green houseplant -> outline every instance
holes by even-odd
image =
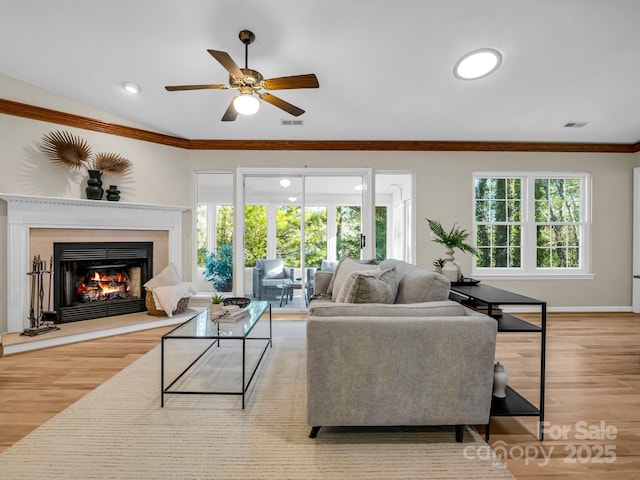
[[[442,268],[442,273],[452,281],[458,281],[460,276],[459,270],[456,264],[454,264],[454,249],[475,254],[476,249],[464,241],[471,235],[467,230],[460,228],[456,222],[448,232],[439,221],[426,218],[432,233],[435,235],[434,242],[442,244],[446,247],[445,254],[445,262]]]
[[[216,294],[215,294],[211,297],[211,303],[215,305],[216,304],[221,304],[225,298],[220,295]]]
[[[224,297],[216,293],[211,298],[210,312],[213,315],[220,311],[222,309]]]
[[[438,273],[442,273],[442,267],[444,266],[445,262],[446,261],[442,258],[439,258],[433,261],[433,266],[435,267],[435,271]]]
[[[233,253],[231,244],[226,244],[217,248],[216,252],[209,252],[205,259],[205,268],[203,272],[206,281],[212,282],[215,290],[220,292],[231,291],[233,276]]]

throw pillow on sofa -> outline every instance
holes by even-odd
[[[395,267],[384,270],[378,269],[373,270],[359,271],[351,273],[344,283],[336,299],[336,303],[371,303],[394,304],[397,293],[398,285]]]
[[[344,256],[337,265],[326,293],[332,295],[332,301],[335,301],[340,290],[345,280],[351,272],[357,271],[370,270],[375,263],[375,260],[355,260]]]
[[[354,271],[347,275],[342,284],[335,299],[335,303],[345,303],[345,299],[347,294],[351,288],[360,273],[369,273],[373,275],[378,274],[382,271],[377,267],[369,269],[365,270],[360,270]]]
[[[442,275],[428,271],[419,267],[415,267],[406,273],[400,280],[396,300],[398,304],[416,303],[445,300],[449,298],[450,283],[448,279]]]

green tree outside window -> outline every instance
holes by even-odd
[[[524,248],[528,249],[535,261],[535,269],[579,269],[582,264],[583,207],[582,200],[584,184],[582,178],[537,176],[528,174],[521,177],[475,177],[475,199],[474,214],[477,252],[476,268],[500,268],[511,269],[524,267]],[[524,220],[525,212],[530,208],[533,218],[527,224]],[[529,241],[525,237],[525,225],[529,230]]]

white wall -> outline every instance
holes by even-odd
[[[492,281],[487,283],[548,301],[550,307],[605,307],[609,309],[629,309],[631,304],[631,259],[632,177],[633,167],[639,160],[637,155],[588,153],[462,152],[341,152],[329,151],[301,152],[279,151],[194,151],[189,153],[190,169],[199,171],[218,168],[255,167],[270,165],[281,167],[371,167],[376,170],[407,170],[416,172],[416,263],[431,269],[432,260],[443,255],[441,247],[429,240],[425,217],[440,219],[446,226],[458,221],[463,227],[471,228],[472,214],[472,172],[479,170],[505,170],[586,171],[592,173],[593,192],[592,269],[596,277],[592,280],[548,280]],[[471,256],[457,254],[464,272],[471,272]]]
[[[84,198],[85,175],[69,173],[54,166],[38,152],[37,145],[43,134],[60,128],[82,136],[95,150],[119,153],[133,161],[133,173],[126,179],[117,181],[124,201],[173,205],[192,205],[194,197],[193,172],[220,169],[234,170],[237,166],[250,167],[371,167],[375,170],[407,170],[416,172],[416,262],[430,269],[432,260],[442,256],[441,247],[429,240],[425,217],[440,219],[445,225],[457,222],[468,229],[471,225],[472,172],[476,170],[504,170],[587,171],[592,173],[593,189],[592,269],[595,276],[594,280],[494,281],[489,283],[548,301],[550,307],[586,307],[610,309],[631,309],[632,200],[633,167],[640,166],[640,154],[482,152],[452,152],[226,151],[187,151],[171,147],[0,114],[0,192],[22,194]],[[83,115],[115,123],[132,124],[123,120],[119,122],[105,113],[96,111],[0,76],[0,97]],[[186,213],[184,227],[183,277],[190,278],[193,243],[191,216]],[[470,272],[471,256],[457,255],[464,272]],[[6,270],[0,257],[0,273]]]

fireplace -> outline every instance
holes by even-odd
[[[54,285],[54,308],[57,313],[57,323],[65,323],[145,311],[145,292],[143,286],[153,275],[153,242],[87,242],[73,243],[53,243]]]
[[[0,228],[6,235],[6,248],[0,248],[0,264],[7,267],[0,277],[0,316],[0,332],[19,333],[30,326],[31,291],[32,287],[26,272],[30,271],[34,257],[38,255],[47,262],[53,255],[53,244],[59,242],[153,242],[153,272],[158,272],[169,263],[173,263],[178,271],[182,272],[184,224],[189,207],[101,201],[70,198],[32,196],[0,193]],[[149,327],[148,318],[143,323],[132,319],[129,331]],[[96,330],[93,338],[113,334],[113,330]],[[44,340],[24,343],[36,349]],[[63,343],[64,336],[55,336],[59,344]],[[47,304],[48,285],[45,285],[45,304]]]

